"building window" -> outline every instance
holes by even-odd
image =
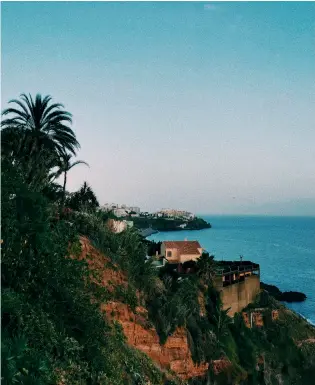
[[[171,251],[167,251],[167,255],[168,259],[170,257],[172,257],[172,252]]]

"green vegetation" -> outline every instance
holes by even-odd
[[[150,256],[155,256],[157,252],[159,255],[161,252],[161,248],[162,242],[157,242],[145,239],[143,241],[147,246],[147,255]]]
[[[93,191],[89,185],[85,182],[84,182],[80,189],[74,193],[70,194],[66,202],[67,207],[68,207],[76,211],[80,211],[84,210],[94,212],[96,208],[100,207],[99,206],[99,203]]]
[[[96,205],[92,190],[85,187],[75,194],[75,208],[87,207],[89,211],[73,212],[59,216],[63,198],[62,190],[48,180],[50,175],[58,165],[59,154],[68,149],[74,150],[75,136],[61,148],[61,141],[69,138],[69,129],[63,131],[61,123],[55,135],[50,139],[51,125],[58,124],[58,120],[50,122],[44,117],[43,130],[38,130],[36,115],[21,106],[24,119],[6,120],[3,125],[6,135],[9,131],[20,146],[12,147],[10,141],[2,141],[2,259],[1,263],[2,285],[2,384],[9,384],[97,384],[142,384],[149,377],[153,385],[162,383],[162,375],[145,355],[129,347],[119,327],[112,327],[100,311],[100,304],[110,299],[112,295],[105,289],[89,281],[91,273],[86,262],[67,257],[70,253],[78,255],[80,251],[79,234],[87,235],[103,250],[116,257],[117,261],[128,262],[130,248],[137,245],[133,234],[119,238],[107,230],[104,221],[95,211]],[[127,264],[137,280],[137,275],[148,271],[150,267]],[[135,305],[134,289],[130,288],[125,292],[121,290],[119,294]],[[30,102],[30,109],[41,110],[40,100],[47,102],[51,99],[37,96],[34,107]],[[44,163],[48,152],[56,163]],[[33,132],[29,127],[29,122],[35,120]],[[26,160],[32,167],[26,174]],[[57,137],[61,139],[53,146],[52,140]],[[134,248],[132,257],[141,250]],[[69,117],[68,112],[61,116]]]
[[[75,161],[71,163],[71,155],[69,154],[61,154],[63,155],[59,158],[58,167],[58,171],[54,174],[57,179],[63,172],[64,176],[63,189],[62,206],[63,208],[65,202],[66,194],[67,173],[75,166],[79,165],[80,164],[88,165],[85,161],[79,160]]]
[[[189,220],[174,218],[175,219],[167,218],[161,218],[139,217],[132,217],[132,222],[133,220],[135,228],[142,229],[151,228],[158,231],[169,231],[192,230],[199,230],[207,228],[211,228],[211,225],[201,218],[196,218]],[[186,225],[184,228],[180,227],[182,225]]]
[[[119,322],[112,324],[100,310],[100,305],[112,300],[119,300],[134,309],[140,304],[148,309],[150,323],[156,327],[162,345],[178,326],[185,329],[194,363],[209,362],[210,368],[205,379],[191,379],[191,384],[284,384],[311,384],[315,374],[314,344],[307,342],[314,338],[314,329],[301,318],[286,309],[266,292],[262,292],[248,309],[264,308],[264,328],[247,329],[240,314],[231,319],[223,309],[218,292],[213,288],[214,262],[210,255],[204,255],[195,266],[196,275],[181,276],[164,267],[157,272],[145,259],[148,243],[133,229],[117,234],[110,233],[105,222],[112,215],[98,211],[98,201],[91,187],[85,183],[77,192],[68,195],[65,190],[65,178],[60,186],[55,178],[70,168],[59,160],[67,154],[68,163],[79,146],[72,130],[66,124],[71,124],[71,115],[59,104],[49,104],[52,98],[38,95],[34,100],[24,95],[21,101],[13,101],[20,109],[8,109],[3,113],[10,117],[2,122],[2,241],[1,275],[2,279],[2,375],[2,383],[8,385],[18,384],[125,385],[178,383],[168,380],[148,357],[128,345]],[[126,284],[117,284],[112,291],[97,283],[102,281],[102,269],[92,270],[86,261],[77,258],[81,253],[80,234],[88,237],[92,244],[107,257],[104,267],[123,272],[126,277]],[[229,364],[219,375],[213,369],[212,360],[228,360]],[[271,320],[270,309],[279,309],[279,320]],[[150,252],[154,253],[160,245],[154,243]]]

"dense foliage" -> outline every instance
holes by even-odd
[[[84,182],[80,189],[74,193],[70,194],[66,202],[67,207],[77,211],[86,210],[94,212],[98,206],[99,208],[99,203],[97,199],[95,194],[92,189],[87,183],[88,182]]]
[[[152,228],[152,229],[160,231],[167,231],[194,230],[198,230],[212,227],[211,225],[201,218],[196,218],[189,220],[174,218],[175,219],[163,218],[133,217],[132,216],[133,223],[134,221],[134,226],[140,229]],[[180,227],[181,225],[185,225],[185,228]]]
[[[81,228],[86,233],[91,227],[87,219],[85,231],[79,221],[72,226],[65,220],[57,220],[53,209],[41,193],[30,191],[20,179],[11,164],[2,161],[2,235],[3,239],[2,258],[2,376],[4,384],[55,384],[58,379],[63,378],[70,384],[113,384],[134,383],[135,368],[148,373],[158,380],[158,375],[143,357],[126,346],[120,330],[116,330],[109,326],[99,310],[99,304],[109,299],[109,294],[98,286],[86,283],[89,273],[86,263],[65,257],[70,254],[80,253],[77,228]],[[107,238],[103,235],[103,247],[111,248],[112,243],[109,232]],[[69,251],[69,242],[72,246]]]
[[[34,104],[30,98],[23,97],[29,108],[28,112],[20,102],[23,117],[4,121],[2,125],[7,141],[2,141],[2,256],[1,267],[2,289],[2,383],[7,384],[142,384],[148,377],[154,384],[162,383],[161,375],[147,357],[128,346],[118,324],[112,327],[100,311],[100,304],[106,302],[113,294],[90,281],[91,272],[86,263],[75,258],[80,252],[79,233],[89,236],[102,248],[119,260],[128,254],[134,240],[119,239],[106,230],[103,216],[96,213],[97,200],[91,188],[85,184],[72,199],[79,209],[89,211],[73,212],[66,215],[59,209],[63,199],[62,187],[52,181],[59,155],[77,143],[74,139],[66,144],[70,131],[61,124],[61,116],[58,111],[53,115],[60,118],[54,120],[50,114],[61,105],[53,105],[40,121],[43,108],[40,103],[48,104],[50,98],[41,99],[38,95]],[[116,294],[126,297],[135,306],[137,299],[132,290]],[[140,275],[144,272],[141,266],[135,265],[132,273]],[[19,146],[13,146],[8,135],[8,131],[15,139]],[[44,147],[55,140],[57,145]],[[30,133],[26,140],[24,134],[28,129]],[[11,109],[5,113],[19,114]],[[47,155],[51,163],[44,161]],[[32,149],[42,150],[39,154]],[[69,117],[65,112],[62,116]]]

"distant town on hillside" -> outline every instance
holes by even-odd
[[[203,218],[198,218],[195,214],[185,210],[171,209],[164,209],[151,213],[142,210],[136,206],[128,206],[124,204],[120,205],[115,203],[109,203],[111,204],[106,204],[101,207],[102,211],[112,214],[111,226],[114,231],[120,232],[129,227],[133,227],[137,228],[142,236],[146,237],[157,232],[162,231],[198,230],[207,228],[211,228],[211,224],[207,222]]]
[[[191,220],[195,218],[195,214],[185,210],[169,209],[162,209],[158,211],[151,213],[145,211],[141,211],[140,207],[134,206],[127,206],[126,204],[106,203],[100,208],[104,211],[111,211],[117,217],[125,217],[129,216],[136,217],[164,218],[174,218],[182,219]]]

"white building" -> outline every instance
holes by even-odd
[[[115,216],[120,217],[124,217],[128,215],[128,210],[120,208],[117,208],[116,210],[115,208],[113,212]]]
[[[163,216],[174,218],[179,218],[192,219],[196,216],[192,213],[184,210],[168,209],[162,209],[156,213],[158,217]]]
[[[99,208],[103,211],[111,211],[118,208],[118,205],[114,203],[107,203],[105,204]]]
[[[135,206],[131,206],[133,207],[129,207],[130,212],[131,211],[133,211],[137,214],[140,214],[140,208]]]

